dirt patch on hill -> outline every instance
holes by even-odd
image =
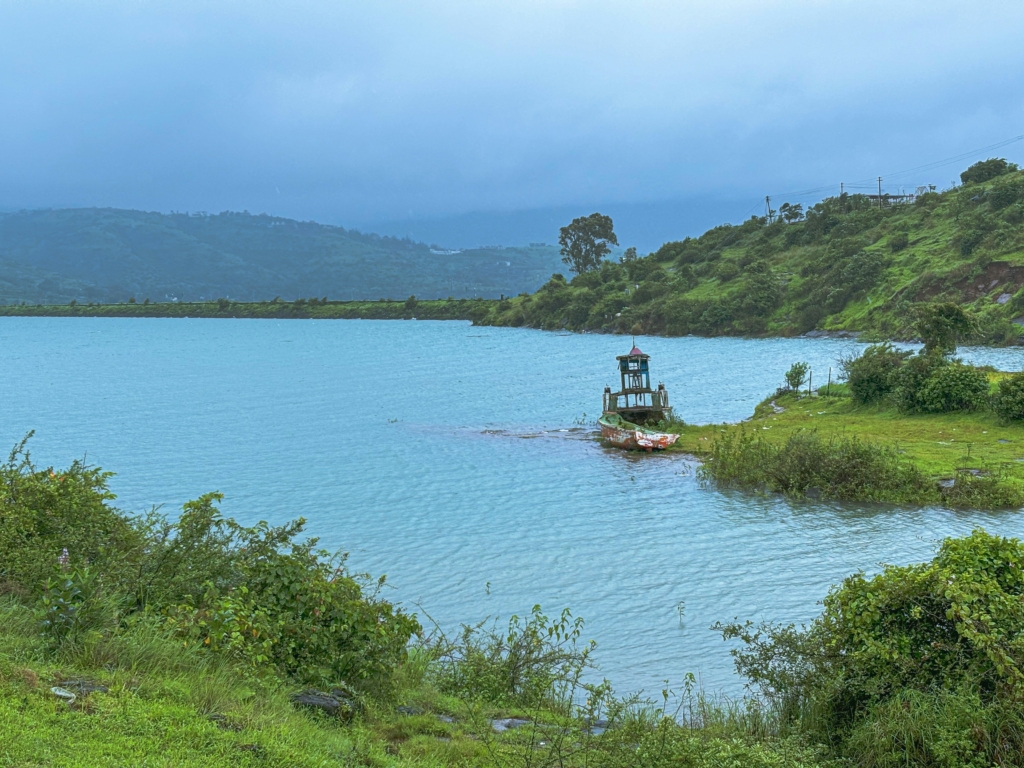
[[[979,273],[973,276],[969,274],[958,279],[955,274],[938,275],[926,273],[905,288],[904,292],[911,295],[913,301],[929,301],[941,295],[951,296],[962,302],[970,302],[994,292],[1014,294],[1024,283],[1024,266],[1013,265],[1006,262],[996,261],[990,263]]]

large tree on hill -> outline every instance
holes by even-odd
[[[975,163],[960,174],[962,184],[981,183],[1018,169],[1017,165],[1002,158],[989,158],[989,159]]]
[[[576,218],[567,226],[560,228],[559,243],[561,247],[562,260],[572,272],[578,275],[598,267],[603,259],[610,251],[609,244],[618,245],[617,237],[614,232],[612,218],[598,213],[594,213],[589,216]]]

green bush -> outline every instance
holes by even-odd
[[[788,389],[793,390],[799,390],[806,381],[809,369],[809,365],[805,362],[795,362],[785,374],[785,379]]]
[[[70,569],[89,567],[101,574],[104,581],[116,585],[128,583],[144,546],[144,539],[129,519],[107,504],[113,497],[107,486],[110,474],[76,461],[67,470],[39,469],[32,463],[25,439],[12,451],[6,464],[0,466],[0,589],[33,598],[40,597],[64,550],[68,551],[65,565]]]
[[[745,646],[734,653],[739,671],[811,736],[831,745],[836,754],[858,765],[980,766],[1017,765],[1024,750],[1024,715],[1019,705],[1024,688],[1024,651],[1018,638],[1024,635],[1024,544],[977,531],[965,538],[945,540],[932,562],[908,566],[886,566],[878,576],[851,575],[825,599],[823,613],[805,629],[770,625],[734,624],[719,627],[727,638],[740,638]]]
[[[930,412],[974,411],[987,405],[989,387],[986,374],[976,368],[957,362],[953,362],[936,368],[919,392],[920,410]]]
[[[959,247],[961,255],[966,258],[972,255],[977,247],[984,239],[986,235],[985,231],[978,229],[970,229],[959,235]]]
[[[316,539],[301,541],[302,519],[276,528],[263,522],[249,528],[222,517],[216,507],[221,494],[208,494],[186,504],[175,522],[155,513],[132,519],[109,506],[108,473],[76,463],[66,471],[35,469],[22,442],[0,470],[0,578],[3,589],[37,605],[40,628],[54,648],[90,638],[114,637],[139,616],[165,616],[166,627],[188,642],[266,672],[275,672],[297,681],[319,685],[346,683],[361,689],[386,692],[396,670],[405,659],[407,642],[420,630],[415,619],[378,596],[384,580],[371,583],[346,571],[343,562],[316,548]]]
[[[1002,175],[1017,170],[1016,164],[1010,163],[1006,160],[1001,158],[989,158],[989,159],[977,162],[960,174],[961,182],[965,184],[985,182]]]
[[[1024,372],[1018,372],[999,381],[998,388],[992,399],[992,408],[1003,423],[1024,420]]]
[[[1024,197],[1024,186],[1019,182],[1013,183],[1005,183],[995,187],[990,191],[986,197],[990,204],[993,210],[1001,210],[1011,205]]]
[[[405,660],[408,641],[421,628],[415,620],[364,589],[362,585],[324,553],[313,550],[315,542],[293,543],[290,552],[268,551],[243,565],[246,584],[223,594],[211,589],[197,599],[189,600],[170,611],[170,626],[185,638],[218,651],[222,651],[255,668],[268,664],[293,680],[326,687],[343,681],[355,687],[385,693],[396,668]]]
[[[909,234],[905,231],[900,231],[893,234],[889,239],[889,248],[894,253],[904,250],[909,246]]]
[[[925,410],[923,396],[923,392],[927,383],[936,370],[948,364],[947,360],[939,354],[927,354],[922,352],[906,359],[899,369],[893,374],[891,396],[898,409],[905,413],[921,412]]]
[[[715,272],[715,276],[722,282],[729,282],[739,276],[741,271],[737,264],[732,261],[726,260],[717,265]]]
[[[841,358],[840,363],[841,371],[849,385],[852,396],[858,403],[865,404],[881,401],[894,389],[896,375],[906,358],[910,356],[910,352],[898,350],[887,342],[867,347],[858,357]]]
[[[580,686],[584,672],[591,668],[590,657],[594,642],[579,645],[584,622],[565,609],[557,619],[550,619],[537,604],[526,621],[513,615],[505,632],[487,628],[483,625],[464,625],[460,636],[454,642],[441,637],[431,650],[437,661],[432,672],[440,690],[474,699],[523,706],[562,705],[569,701],[574,690]]]
[[[88,631],[101,632],[115,623],[119,616],[117,600],[104,595],[102,586],[94,573],[87,569],[60,571],[47,581],[45,590],[39,602],[38,616],[41,634],[55,647],[78,642]]]

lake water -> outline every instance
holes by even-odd
[[[586,619],[586,636],[598,641],[597,660],[618,691],[657,690],[693,671],[708,690],[741,693],[726,646],[708,626],[734,617],[799,623],[814,617],[829,586],[855,570],[927,559],[941,538],[982,526],[994,532],[1024,536],[1024,521],[1018,513],[961,513],[788,501],[700,487],[693,462],[679,455],[630,455],[601,447],[593,427],[605,384],[616,384],[615,355],[628,351],[630,338],[474,327],[462,322],[310,321],[2,318],[0,322],[0,443],[10,447],[31,428],[37,431],[30,445],[37,463],[63,465],[78,457],[118,473],[111,483],[123,509],[139,512],[159,503],[168,511],[207,490],[223,491],[225,513],[248,522],[308,518],[308,530],[330,547],[348,550],[353,569],[389,575],[390,597],[415,610],[418,603],[444,627],[529,611],[538,602],[551,614],[567,606]],[[781,383],[783,372],[797,359],[811,363],[817,383],[854,342],[818,339],[762,340],[637,337],[637,344],[652,357],[653,379],[666,382],[678,415],[694,423],[740,420]],[[965,350],[965,357],[1011,370],[1024,367],[1024,350]]]

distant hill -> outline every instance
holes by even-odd
[[[249,213],[169,214],[128,210],[87,208],[0,213],[0,303],[120,302],[128,298],[191,301],[224,297],[239,300],[293,299],[303,297],[327,297],[334,300],[426,298],[496,297],[534,291],[562,267],[557,248],[549,245],[511,248],[492,247],[452,251],[417,242],[314,223]]]
[[[624,263],[610,261],[569,281],[558,276],[533,295],[495,303],[481,323],[624,333],[776,336],[821,331],[865,332],[876,338],[911,338],[916,305],[933,301],[952,301],[969,306],[976,320],[975,341],[1016,342],[1024,325],[1024,173],[1005,160],[992,159],[976,164],[962,174],[963,185],[943,192],[927,192],[912,199],[874,199],[860,194],[825,199],[805,212],[797,207],[779,206],[783,217],[754,217],[740,225],[721,225],[696,238],[666,243],[648,256]]]

